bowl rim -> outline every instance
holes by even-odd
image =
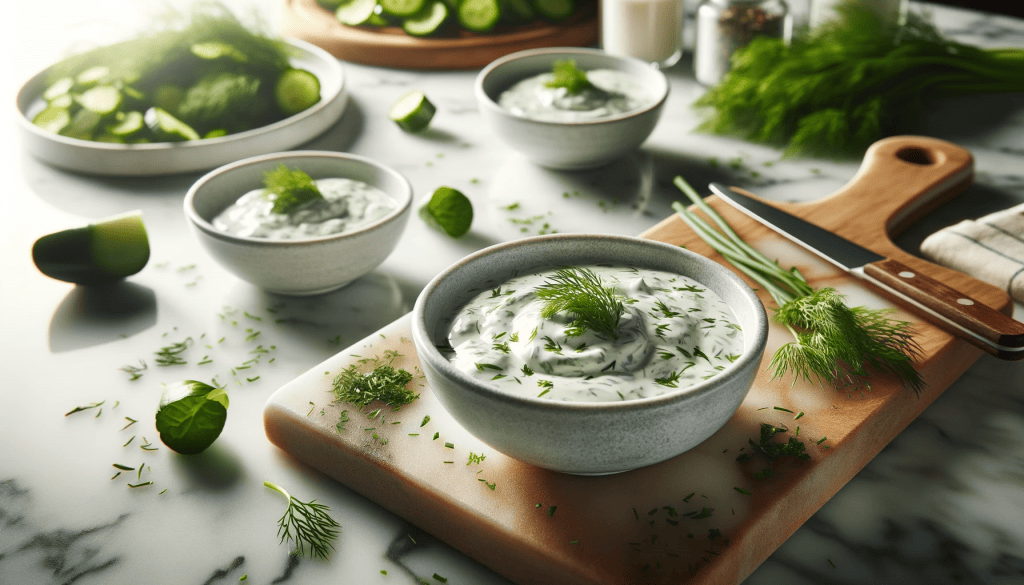
[[[224,241],[242,243],[252,246],[282,247],[291,246],[299,247],[351,238],[375,230],[405,214],[410,208],[414,199],[412,186],[409,180],[398,171],[371,158],[359,155],[330,151],[300,150],[264,154],[246,158],[218,167],[205,174],[189,187],[183,202],[185,215],[194,226],[205,234]],[[217,229],[211,223],[201,216],[195,208],[195,199],[202,187],[218,176],[257,164],[275,160],[284,161],[299,158],[319,158],[352,161],[376,168],[396,179],[402,187],[402,199],[397,207],[386,215],[374,222],[355,230],[321,236],[291,239],[273,239],[230,234]],[[395,198],[392,193],[388,193],[389,197]]]
[[[496,59],[481,70],[474,80],[474,93],[479,104],[495,113],[526,123],[555,127],[582,127],[606,124],[636,117],[661,108],[667,100],[671,90],[671,84],[664,72],[647,62],[636,58],[611,54],[599,49],[576,47],[550,47],[522,50]],[[641,67],[648,67],[662,78],[664,90],[659,93],[656,100],[647,106],[612,116],[602,118],[576,121],[540,120],[516,115],[496,102],[483,89],[484,81],[490,74],[499,68],[524,58],[540,55],[549,55],[553,57],[577,55],[590,55],[614,61],[632,63]]]
[[[714,391],[720,386],[744,374],[748,367],[757,367],[761,360],[767,344],[768,330],[767,315],[762,302],[750,286],[725,266],[706,257],[681,247],[640,237],[605,234],[551,234],[520,239],[494,245],[464,257],[431,280],[417,298],[412,313],[412,333],[418,355],[446,377],[451,378],[471,393],[514,406],[521,409],[554,410],[564,412],[626,411],[645,410],[687,401]],[[445,278],[465,265],[491,255],[500,254],[523,245],[543,246],[545,242],[566,240],[592,241],[609,240],[635,245],[657,247],[692,258],[715,271],[739,291],[754,308],[755,333],[756,337],[753,345],[723,371],[706,381],[656,396],[616,402],[576,402],[547,400],[531,396],[521,396],[502,391],[458,369],[438,351],[425,326],[424,308],[427,296],[436,289]]]

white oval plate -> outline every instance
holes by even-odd
[[[134,176],[161,175],[202,171],[244,158],[293,148],[310,140],[327,130],[339,119],[347,102],[341,63],[324,50],[302,40],[286,39],[297,53],[291,60],[294,67],[308,70],[319,78],[321,86],[321,100],[311,108],[269,125],[222,137],[196,141],[123,145],[80,140],[52,133],[35,126],[27,116],[46,88],[47,69],[33,76],[17,93],[18,125],[22,143],[26,151],[47,163],[64,169],[99,175]]]

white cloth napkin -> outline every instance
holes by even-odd
[[[991,214],[976,220],[967,220],[939,231],[925,239],[921,246],[921,251],[926,257],[939,264],[965,273],[1006,290],[1016,301],[1024,303],[1024,203],[1006,210]]]

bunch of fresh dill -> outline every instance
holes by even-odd
[[[926,18],[912,12],[903,26],[886,22],[862,2],[848,0],[837,7],[841,17],[814,31],[799,33],[789,46],[779,39],[759,38],[734,54],[731,72],[693,104],[708,111],[708,117],[698,130],[718,134],[737,135],[750,141],[785,147],[786,156],[860,157],[868,146],[882,137],[914,132],[927,101],[959,95],[1024,91],[1024,49],[981,49],[944,38]]]

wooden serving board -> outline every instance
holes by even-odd
[[[598,21],[596,1],[579,2],[575,13],[565,21],[557,23],[538,21],[518,26],[498,25],[492,32],[478,34],[461,30],[442,36],[421,38],[408,35],[400,27],[353,27],[340,24],[331,12],[319,6],[315,0],[284,0],[280,26],[284,35],[304,40],[322,48],[341,60],[375,66],[427,70],[452,70],[481,68],[499,57],[525,49],[559,46],[591,46],[598,42]]]
[[[808,383],[774,380],[762,371],[736,414],[721,430],[696,448],[661,464],[616,475],[597,477],[570,476],[535,468],[504,456],[473,437],[450,418],[419,375],[415,383],[421,398],[397,411],[386,408],[374,419],[350,406],[332,402],[331,379],[344,368],[392,350],[400,354],[394,365],[419,373],[408,316],[319,365],[273,394],[265,407],[265,431],[274,444],[516,582],[563,584],[711,583],[734,584],[742,580],[976,360],[982,351],[901,310],[897,317],[912,321],[923,352],[916,365],[928,385],[919,395],[880,375],[871,380],[870,388],[825,389]],[[1008,296],[997,288],[909,255],[891,244],[890,235],[965,188],[973,178],[972,155],[955,145],[929,138],[900,137],[879,142],[869,150],[859,174],[837,194],[813,203],[781,205],[807,219],[940,280],[1005,313],[1012,307]],[[892,303],[712,197],[709,201],[746,240],[785,266],[797,265],[815,286],[835,286],[860,304],[889,307]],[[738,454],[751,452],[748,439],[758,440],[761,422],[787,426],[789,432],[775,438],[784,442],[792,436],[804,441],[811,460],[794,459],[737,461]],[[681,245],[715,258],[714,254],[674,215],[645,233],[644,237]],[[789,334],[773,325],[763,366]],[[343,409],[350,419],[341,432],[335,428]],[[471,463],[471,453],[487,458]]]

